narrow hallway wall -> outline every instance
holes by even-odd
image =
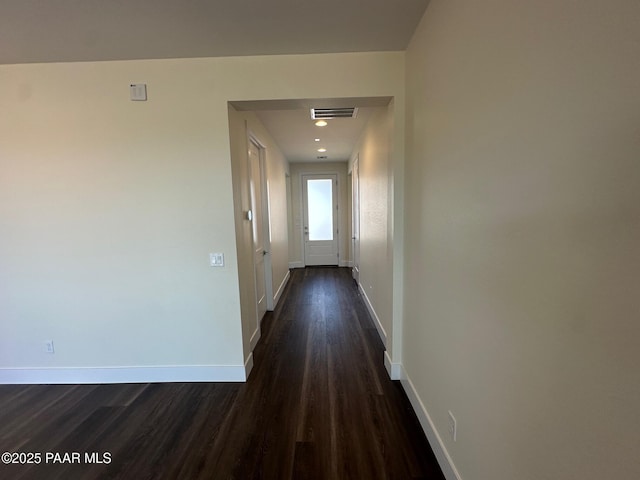
[[[391,153],[390,144],[392,136],[391,113],[388,106],[374,109],[350,160],[350,166],[358,157],[360,190],[360,287],[371,312],[381,337],[390,354],[392,349],[393,279],[393,240],[391,216],[392,203],[391,195],[393,179],[390,157]]]
[[[272,270],[273,300],[275,305],[289,277],[288,256],[289,249],[288,242],[286,177],[290,166],[278,146],[258,118],[253,112],[238,112],[229,104],[230,143],[233,172],[234,198],[234,208],[236,224],[236,242],[238,253],[238,264],[241,304],[244,358],[247,363],[252,347],[260,337],[260,326],[257,320],[255,299],[256,294],[253,259],[253,243],[250,223],[246,218],[246,212],[250,209],[249,176],[247,152],[248,148],[248,134],[254,135],[264,147],[269,216],[269,242],[267,246],[271,260]]]

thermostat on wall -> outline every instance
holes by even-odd
[[[147,93],[146,84],[130,84],[130,97],[132,101],[147,101]]]

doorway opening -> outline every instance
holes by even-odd
[[[401,153],[396,147],[398,138],[394,126],[396,111],[390,97],[229,101],[230,135],[235,183],[234,187],[243,336],[246,361],[250,365],[250,354],[260,337],[260,321],[266,311],[274,309],[292,274],[292,269],[323,265],[349,267],[383,341],[394,326],[394,306],[401,293],[394,290],[394,265],[402,265],[396,259],[396,252],[401,247],[394,242],[395,218],[392,213],[397,195],[393,184],[396,180],[395,171],[401,168],[395,162]],[[310,117],[310,108],[348,105],[358,107],[357,117],[330,119],[319,123]],[[247,213],[254,213],[255,219],[249,219]]]

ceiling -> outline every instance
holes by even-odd
[[[37,0],[0,0],[0,64],[95,61],[203,57],[405,50],[430,0]],[[289,161],[318,161],[318,156],[326,156],[325,161],[344,161],[348,159],[373,108],[388,105],[389,98],[297,100],[265,102],[233,102],[238,110],[255,110]],[[317,128],[311,119],[309,107],[360,107],[356,119],[333,119],[327,127]],[[327,148],[327,153],[316,152],[320,146]]]
[[[308,110],[288,110],[266,111],[257,112],[259,117],[278,144],[286,158],[291,162],[326,161],[345,161],[349,159],[355,145],[366,124],[370,114],[369,108],[360,108],[356,118],[338,118],[327,121],[328,125],[323,127],[315,126]],[[318,148],[324,148],[327,152],[319,152]]]
[[[290,162],[343,161],[348,160],[372,112],[377,108],[384,108],[390,103],[391,97],[363,97],[355,98],[310,99],[231,102],[235,109],[243,111],[254,111],[279,146],[285,156]],[[356,118],[337,118],[327,120],[327,125],[323,127],[316,126],[310,112],[310,108],[340,108],[342,107],[358,107]],[[327,152],[318,152],[318,148],[326,148]],[[316,142],[317,137],[320,141]]]
[[[0,64],[202,57],[404,50],[427,5],[427,0],[0,0]]]

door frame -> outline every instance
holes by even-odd
[[[351,230],[352,252],[352,275],[356,283],[359,284],[360,242],[360,189],[359,166],[359,154],[356,155],[352,164],[351,175],[352,186],[351,191],[351,209]]]
[[[263,258],[264,266],[264,275],[266,303],[266,310],[271,312],[274,308],[272,264],[270,234],[270,215],[268,191],[266,156],[266,146],[253,131],[247,129],[247,160],[249,164],[249,176],[248,181],[251,182],[252,172],[250,156],[248,150],[251,142],[257,147],[259,154],[260,183],[261,197],[259,200],[261,202],[262,220],[262,225],[258,226],[261,230],[263,240],[264,254]],[[254,258],[251,259],[254,267],[254,289],[256,293],[256,316],[258,316],[257,281],[255,271],[256,263]],[[251,188],[249,183],[249,189],[250,201],[252,196]],[[252,242],[255,242],[252,227]],[[262,319],[258,319],[258,327],[261,320]],[[252,250],[254,254],[256,250]]]
[[[336,171],[324,172],[300,172],[301,211],[302,221],[300,232],[302,249],[302,256],[303,264],[307,267],[307,248],[306,235],[304,229],[308,213],[305,208],[307,204],[306,191],[307,189],[305,183],[307,178],[331,178],[334,182],[332,186],[332,193],[335,210],[333,218],[333,228],[335,235],[334,239],[336,256],[336,266],[340,266],[340,207],[339,200],[340,198],[339,185],[338,186],[340,174]]]

